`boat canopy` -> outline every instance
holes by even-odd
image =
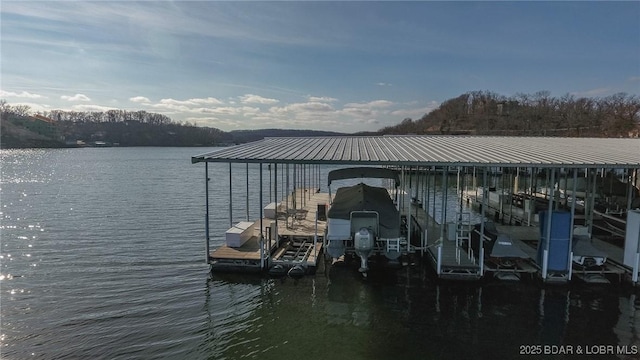
[[[329,218],[350,220],[351,211],[376,211],[379,215],[379,228],[380,234],[375,235],[384,238],[396,238],[400,236],[400,216],[387,190],[383,188],[371,186],[362,183],[352,186],[339,188],[336,193],[335,197],[328,213]]]
[[[337,180],[359,178],[374,178],[393,179],[395,182],[395,187],[399,187],[400,183],[400,179],[397,171],[392,169],[372,167],[352,167],[350,168],[343,168],[330,171],[328,175],[328,185],[331,185],[332,181]]]

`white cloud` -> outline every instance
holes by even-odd
[[[373,124],[378,124],[381,122],[374,118],[369,118],[371,119],[358,119],[354,120],[356,123],[372,125]]]
[[[29,98],[34,99],[41,98],[45,98],[44,96],[37,94],[30,93],[26,91],[23,91],[19,93],[15,92],[0,90],[0,97],[4,97],[25,98]]]
[[[269,109],[269,113],[279,114],[292,113],[296,114],[305,113],[317,113],[330,112],[336,110],[330,105],[325,103],[315,102],[307,102],[305,103],[295,103],[291,104],[281,107],[273,107]]]
[[[321,97],[308,96],[308,100],[311,102],[334,102],[338,100],[335,98],[323,96]]]
[[[94,104],[83,104],[81,105],[74,105],[72,106],[72,110],[81,111],[98,111],[102,112],[110,110],[117,110],[117,108],[113,107],[96,105]]]
[[[214,113],[216,108],[207,106],[212,105],[221,105],[224,103],[216,98],[210,97],[205,98],[195,98],[184,100],[179,100],[168,98],[161,99],[159,103],[151,104],[149,105],[159,111],[171,113]]]
[[[394,103],[390,101],[386,100],[376,100],[366,103],[349,103],[344,105],[345,108],[385,108],[394,105]]]
[[[207,113],[210,113],[222,115],[241,115],[245,116],[248,114],[255,114],[259,112],[259,108],[243,106],[241,107],[222,107],[212,108],[208,109]]]
[[[196,126],[205,127],[214,127],[218,128],[223,127],[238,127],[234,121],[222,120],[216,117],[188,117],[184,120],[190,123],[194,123]]]
[[[84,94],[77,94],[73,96],[69,96],[65,95],[61,96],[61,99],[64,100],[72,102],[79,101],[83,101],[87,102],[92,100]]]
[[[222,105],[223,103],[222,101],[216,98],[212,97],[208,97],[206,98],[195,98],[187,100],[187,101],[192,102],[196,104],[203,104],[218,105]]]
[[[317,102],[309,102],[305,103],[295,103],[287,106],[286,109],[290,111],[299,112],[297,111],[318,112],[325,112],[334,111],[334,108],[330,105],[325,103]]]
[[[11,103],[12,106],[17,106],[21,105],[28,106],[30,109],[29,113],[34,114],[32,113],[39,112],[47,111],[51,110],[51,106],[50,106],[46,104],[37,103],[25,102],[18,102],[14,103]]]
[[[392,84],[383,82],[379,82],[375,84],[378,86],[392,86]]]
[[[133,97],[129,98],[130,101],[136,103],[150,103],[150,99],[146,97],[142,96],[135,96],[137,97]]]
[[[186,100],[176,100],[171,98],[161,99],[159,104],[170,105],[189,106],[206,104],[211,105],[222,105],[223,103],[222,101],[216,98],[210,97],[205,98],[194,98]]]
[[[157,103],[155,104],[151,104],[150,106],[159,111],[163,111],[171,113],[188,112],[189,112],[190,108],[186,106],[182,105],[178,105],[170,103]]]
[[[369,117],[378,115],[379,111],[363,108],[346,107],[340,111],[341,113],[359,118]]]
[[[438,108],[439,103],[435,101],[431,101],[424,107],[418,108],[400,109],[392,111],[390,114],[398,118],[406,118],[419,119],[424,115]]]
[[[340,113],[345,114],[349,116],[355,117],[356,119],[361,120],[364,118],[374,118],[387,113],[385,109],[395,104],[391,101],[385,100],[376,100],[365,103],[346,103]]]
[[[245,104],[255,103],[260,104],[274,104],[279,102],[280,101],[276,99],[266,98],[258,95],[250,94],[246,94],[244,95],[239,97],[241,102]]]
[[[580,92],[573,92],[570,94],[576,96],[581,97],[588,97],[601,96],[610,93],[612,89],[608,87],[604,87],[602,88],[598,88],[584,91]]]

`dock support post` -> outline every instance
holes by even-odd
[[[436,268],[438,277],[441,273],[442,259],[442,244],[441,242],[438,246],[437,251],[437,263]]]
[[[633,269],[632,280],[633,286],[637,285],[638,279],[638,273],[640,265],[640,242],[638,242],[636,249],[636,254]]]
[[[479,261],[481,265],[480,270],[480,275],[484,277],[484,248],[483,244],[484,238],[485,220],[486,222],[485,214],[488,204],[487,178],[487,168],[483,173],[483,177],[482,184],[483,188],[482,195],[481,218],[481,227],[479,239]],[[471,242],[471,235],[470,240]]]
[[[573,249],[573,243],[572,245],[573,240],[575,217],[575,210],[576,200],[575,196],[577,189],[577,183],[578,169],[574,167],[573,174],[572,202],[571,207],[571,223],[569,245],[569,249]],[[569,280],[571,280],[572,274],[573,253],[571,250],[568,261],[569,276]],[[565,179],[565,187],[564,191],[565,195],[565,204],[568,200],[567,191],[566,186],[567,182]],[[589,234],[589,238],[591,238],[591,234]]]
[[[545,236],[546,240],[544,244],[543,260],[543,264],[542,273],[543,280],[546,280],[547,276],[548,264],[548,253],[550,245],[550,241],[553,215],[552,217],[554,198],[554,192],[555,186],[551,185],[555,183],[555,174],[556,168],[551,169],[550,181],[547,185],[548,192],[550,192],[548,200],[548,211],[547,215]]]
[[[319,217],[318,211],[316,211],[315,224],[315,230],[313,246],[314,248],[314,260],[316,263],[317,265],[317,250],[318,230],[318,215]]]
[[[410,252],[411,248],[411,244],[412,224],[412,212],[411,212],[413,200],[413,186],[411,176],[411,167],[409,167],[409,192],[410,200],[408,208],[407,219],[407,252]]]
[[[274,170],[274,188],[276,204],[278,199],[277,193],[278,183],[277,173],[278,169],[278,165],[279,164],[275,163]],[[278,217],[277,209],[277,205],[276,207],[275,226],[275,240],[277,245],[279,246],[278,224]],[[271,250],[271,236],[268,237],[270,238],[269,245],[269,250]],[[269,262],[271,259],[271,253],[269,253]]]
[[[400,188],[396,187],[397,201],[399,213],[399,218],[398,220],[400,225],[402,225],[402,213],[404,209],[404,197],[405,181],[406,181],[405,177],[404,166],[401,166],[401,172],[400,176],[401,180],[401,184]]]
[[[568,275],[568,281],[571,281],[572,277],[572,267],[573,251],[570,251],[569,254]],[[570,245],[571,247],[571,244]]]
[[[626,211],[631,210],[632,202],[634,194],[633,191],[633,173],[632,169],[628,169],[627,172],[627,186],[627,198]]]
[[[437,170],[435,166],[433,166],[433,188],[432,207],[432,217],[435,221],[436,217],[436,198],[437,174]]]
[[[504,169],[500,167],[496,167],[496,175],[500,174],[500,179],[501,185],[500,183],[501,190],[500,188],[499,205],[499,215],[500,223],[504,225],[504,213],[505,209],[504,209],[505,187],[505,175],[503,171]]]
[[[233,223],[232,210],[233,206],[232,185],[232,163],[229,163],[229,219],[230,227],[233,227]]]
[[[286,186],[284,187],[287,189],[283,192],[286,209],[286,213],[288,217],[289,209],[289,166],[288,162],[285,166],[286,178]],[[287,220],[287,228],[288,226],[288,218]]]
[[[592,198],[589,207],[590,220],[589,223],[589,233],[590,235],[593,231],[594,214],[595,206],[595,199],[597,188],[597,168],[594,172],[593,178],[591,198]]]
[[[441,223],[440,221],[441,228],[440,233],[442,241],[446,240],[445,236],[446,220],[446,186],[447,188],[446,179],[446,175],[447,175],[445,167],[443,165],[442,170],[442,190],[441,213]],[[435,210],[434,215],[435,217]]]
[[[424,253],[427,245],[428,237],[428,230],[425,228],[422,234],[421,243],[421,256],[424,256]]]
[[[547,276],[548,256],[548,250],[544,249],[543,252],[543,258],[542,271],[542,275],[543,281],[546,281]]]
[[[509,184],[510,182],[509,191],[509,225],[512,225],[513,213],[513,196],[516,191],[514,189],[514,182],[517,182],[517,180],[514,181],[511,171],[509,174]],[[517,173],[516,175],[516,179],[517,179]]]
[[[481,245],[479,253],[479,255],[480,276],[483,277],[484,275],[484,249]],[[482,237],[481,235],[480,241],[482,241]]]
[[[209,263],[210,251],[210,240],[209,217],[209,188],[208,184],[210,180],[208,176],[208,162],[205,162],[205,205],[206,209],[205,214],[205,241],[206,263]]]
[[[425,168],[425,190],[427,190],[423,192],[424,199],[423,202],[423,208],[425,212],[424,228],[427,229],[428,227],[429,205],[430,207],[430,183],[431,175],[428,169],[429,168]]]
[[[246,210],[246,221],[249,221],[250,218],[249,213],[249,163],[246,163],[246,200],[245,204]]]
[[[260,229],[259,236],[260,258],[261,265],[261,269],[265,270],[265,251],[263,231],[264,230],[263,223],[263,173],[262,162],[259,165],[259,180],[260,184],[259,189],[259,225]],[[277,214],[277,208],[276,211]]]
[[[476,176],[477,176],[476,172],[476,168],[474,165],[473,170],[472,179],[472,185],[474,189],[475,193],[475,199],[477,202],[478,193],[477,184],[477,180]]]
[[[632,278],[632,282],[635,286],[637,284],[638,280],[638,274],[640,263],[640,252],[637,252],[636,255],[633,270]]]
[[[272,179],[271,164],[268,164],[269,180],[269,203],[273,202],[273,196]],[[277,213],[277,208],[276,211]]]
[[[297,209],[297,200],[296,195],[297,189],[297,168],[296,164],[293,164],[293,179],[292,183],[293,187],[292,195],[293,194],[292,201],[293,213],[294,211],[294,214]]]

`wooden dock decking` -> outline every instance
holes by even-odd
[[[279,250],[283,252],[290,241],[305,241],[312,243],[316,232],[316,221],[317,205],[327,203],[329,198],[328,193],[320,193],[312,192],[300,188],[296,192],[298,208],[293,209],[293,195],[288,196],[287,200],[289,207],[287,212],[287,203],[283,202],[277,207],[277,230],[279,241],[270,238],[270,226],[276,219],[262,218],[263,227],[262,232],[264,237],[263,252],[265,256],[264,265],[261,260],[261,251],[259,242],[260,234],[260,220],[256,220],[253,225],[254,232],[249,240],[239,247],[231,247],[225,244],[210,252],[209,261],[214,270],[240,272],[256,272],[264,270],[262,266],[268,266],[269,262],[276,260],[281,263],[299,264],[303,262],[305,266],[313,267],[317,265],[322,246],[326,221],[317,221],[318,238],[315,248],[305,254],[303,261],[286,261],[280,258]],[[301,200],[302,196],[306,196],[305,201]],[[305,207],[299,207],[302,203]]]

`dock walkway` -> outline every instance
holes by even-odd
[[[437,223],[423,208],[412,203],[411,212],[421,226],[423,226],[426,237],[425,248],[417,248],[426,254],[431,264],[435,270],[439,278],[461,280],[478,280],[481,276],[481,266],[477,261],[460,242],[456,245],[456,240],[447,240],[446,227],[444,239],[442,237],[442,224]]]
[[[293,207],[294,202],[292,194],[288,196],[286,202],[281,202],[277,208],[277,239],[271,237],[276,233],[270,228],[276,222],[276,218],[263,218],[262,222],[263,226],[262,233],[264,238],[261,257],[260,234],[260,220],[256,220],[253,224],[253,234],[241,247],[231,247],[225,244],[210,252],[209,262],[214,270],[234,272],[260,272],[270,264],[278,263],[287,266],[304,265],[311,273],[318,264],[319,254],[321,253],[326,221],[317,221],[318,238],[315,240],[316,228],[316,216],[318,205],[328,203],[328,193],[319,193],[306,189],[297,189],[296,194],[297,209]],[[304,247],[304,250],[294,252],[295,256],[291,257],[290,251],[292,247]]]

